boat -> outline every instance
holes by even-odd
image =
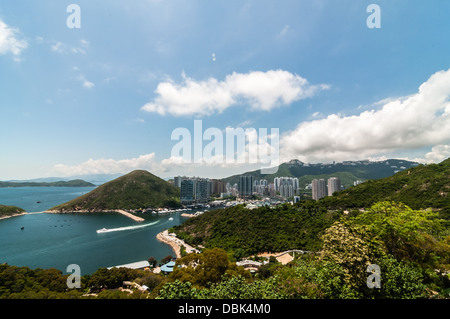
[[[173,221],[173,218],[171,217],[168,219],[171,221]]]
[[[109,231],[105,228],[103,228],[96,231],[98,233],[103,233]]]
[[[22,225],[21,230],[24,230],[24,226],[23,227]]]

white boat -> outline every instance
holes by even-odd
[[[105,228],[103,228],[96,231],[98,233],[103,233],[109,231]]]
[[[171,217],[168,219],[171,221],[174,219]]]

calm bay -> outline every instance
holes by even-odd
[[[56,268],[66,273],[67,266],[71,264],[79,264],[82,274],[91,274],[99,268],[115,266],[147,259],[152,256],[159,260],[169,255],[175,256],[172,250],[168,245],[159,242],[156,238],[157,233],[181,223],[186,219],[177,212],[165,215],[139,214],[146,221],[138,222],[117,213],[50,214],[46,213],[33,213],[0,220],[0,263],[6,263],[17,266],[26,266],[32,268]],[[92,190],[94,188],[50,187],[27,187],[25,188],[0,188],[0,203],[6,205],[12,205],[20,207],[29,212],[38,212],[43,211],[72,199]],[[102,228],[113,229],[114,231],[99,234],[95,231]]]

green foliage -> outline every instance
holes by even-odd
[[[97,186],[93,184],[79,179],[75,180],[68,181],[46,182],[0,182],[0,188],[7,187],[93,187]]]
[[[169,280],[179,280],[184,282],[188,281],[192,283],[193,285],[201,287],[208,287],[212,284],[219,282],[224,275],[231,276],[236,275],[240,275],[246,278],[250,278],[250,274],[241,267],[238,267],[236,264],[229,261],[227,254],[223,249],[216,248],[212,249],[209,249],[200,254],[189,254],[177,260],[173,271],[169,276]]]
[[[449,193],[450,185],[450,158],[438,164],[421,165],[398,173],[392,176],[377,180],[370,180],[361,184],[338,193],[334,196],[321,199],[323,206],[338,208],[369,207],[380,201],[392,201],[404,203],[413,209],[421,209],[430,208],[439,209],[443,218],[450,219],[450,197]]]
[[[115,289],[123,286],[123,281],[132,281],[139,277],[145,276],[145,272],[141,270],[131,269],[122,267],[120,268],[114,268],[109,269],[105,268],[101,268],[91,275],[88,283],[88,287],[93,291],[100,291],[103,289]]]
[[[66,203],[52,208],[52,210],[68,211],[81,210],[99,211],[110,209],[141,209],[151,207],[177,207],[181,206],[179,196],[179,189],[149,172],[141,170],[137,170],[102,185],[90,192]]]
[[[77,298],[81,296],[81,291],[77,290],[69,291],[66,283],[68,275],[63,276],[61,271],[54,269],[37,269],[33,270],[27,267],[18,267],[4,264],[0,266],[0,299],[45,299],[68,298]]]
[[[332,263],[329,273],[342,272],[342,279],[346,287],[348,287],[352,290],[358,290],[359,286],[364,283],[367,276],[365,272],[366,268],[369,264],[375,263],[376,258],[384,255],[384,248],[382,244],[371,240],[370,236],[364,227],[346,226],[339,222],[335,222],[331,227],[327,229],[323,237],[323,247],[320,254],[320,259],[326,263],[323,264],[329,266],[328,262]]]
[[[314,202],[305,202],[294,206],[287,204],[274,207],[265,207],[249,210],[240,205],[233,207],[206,212],[198,217],[187,220],[181,225],[174,227],[175,234],[192,245],[200,244],[208,248],[219,247],[229,251],[237,251],[236,257],[269,251],[274,252],[302,248],[308,250],[317,250],[320,246],[320,240],[317,236],[341,216],[341,212],[329,212],[321,208]]]
[[[443,233],[445,221],[438,219],[438,213],[428,210],[414,210],[403,204],[392,202],[382,202],[374,204],[368,211],[355,217],[351,222],[358,225],[365,225],[371,234],[383,242],[389,254],[393,255],[398,260],[407,260],[416,262],[425,267],[450,269],[450,246],[445,239],[440,236]]]
[[[426,286],[423,281],[423,277],[420,268],[409,262],[400,262],[391,256],[382,259],[377,262],[381,270],[381,289],[366,291],[367,297],[380,298],[385,299],[389,298],[396,299],[410,299],[423,298],[426,296],[425,292]]]
[[[192,288],[192,283],[188,281],[184,282],[178,280],[174,280],[176,281],[166,283],[159,291],[158,295],[155,299],[198,299],[198,291],[196,288]]]
[[[12,216],[15,215],[20,214],[26,212],[22,208],[11,206],[0,205],[0,217]]]

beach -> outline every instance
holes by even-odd
[[[26,212],[22,213],[10,215],[2,216],[1,215],[0,220],[14,217],[21,216],[27,214]]]
[[[176,258],[181,258],[181,252],[180,254],[181,245],[185,247],[187,253],[199,253],[199,251],[195,248],[186,243],[182,240],[173,235],[169,235],[168,230],[165,230],[165,231],[158,233],[156,237],[158,240],[171,246],[176,256]]]
[[[165,230],[165,231],[158,233],[156,237],[157,239],[158,240],[168,245],[170,245],[176,256],[176,258],[181,258],[180,248],[182,248],[173,240],[172,239],[168,234],[168,230]]]

